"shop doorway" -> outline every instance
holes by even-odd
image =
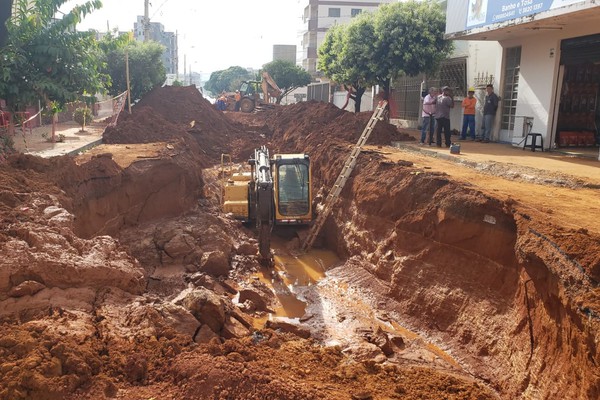
[[[564,40],[561,43],[561,65],[563,69],[557,122],[556,126],[555,145],[560,148],[568,148],[573,147],[578,148],[595,147],[600,144],[600,107],[598,107],[600,94],[600,34]]]

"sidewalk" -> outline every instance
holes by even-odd
[[[27,129],[24,133],[21,129],[17,128],[13,137],[15,150],[24,153],[47,158],[55,156],[70,155],[74,155],[80,152],[100,144],[102,140],[102,134],[107,124],[102,122],[95,122],[87,126],[85,132],[80,132],[80,126],[74,122],[58,123],[56,130],[56,138],[57,142],[53,143],[50,141],[51,133],[51,126],[47,125],[31,129],[31,133]],[[64,135],[63,141],[58,143],[59,135]]]
[[[598,161],[598,147],[577,149],[577,153],[568,151],[563,152],[555,151],[550,152],[537,150],[533,152],[528,148],[524,150],[520,147],[515,147],[510,144],[496,143],[487,143],[468,141],[459,141],[457,136],[452,136],[452,141],[460,145],[460,154],[451,154],[449,149],[445,147],[438,148],[437,146],[419,145],[420,132],[416,130],[407,132],[417,140],[409,142],[394,142],[395,147],[416,151],[431,156],[438,157],[459,163],[470,164],[475,167],[491,162],[521,165],[525,167],[551,171],[573,176],[587,180],[600,183],[600,161]]]

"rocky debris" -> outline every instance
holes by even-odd
[[[290,321],[286,321],[278,319],[268,320],[266,324],[267,328],[283,332],[292,334],[305,339],[309,338],[311,335],[309,328],[296,323]]]
[[[250,312],[255,311],[270,312],[268,305],[269,301],[268,299],[273,295],[265,292],[258,289],[251,288],[253,289],[241,289],[239,292],[239,297],[238,302],[244,305],[246,310]]]
[[[200,263],[200,269],[201,271],[214,276],[223,276],[227,275],[231,267],[229,259],[227,254],[222,251],[218,250],[216,251],[205,252],[202,256]]]
[[[189,289],[179,294],[178,298],[174,300],[175,304],[180,304],[190,311],[195,318],[203,324],[207,325],[216,333],[220,332],[225,322],[225,304],[221,298],[205,288],[197,288],[195,289]]]

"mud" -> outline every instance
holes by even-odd
[[[318,267],[289,267],[299,242],[285,234],[275,250],[281,261],[268,271],[258,263],[255,232],[219,212],[219,165],[221,152],[242,163],[260,143],[280,152],[305,152],[311,155],[316,202],[325,198],[352,147],[371,115],[353,115],[323,103],[301,103],[251,115],[218,112],[193,88],[160,88],[151,93],[105,132],[103,145],[76,159],[61,157],[47,160],[18,154],[0,168],[0,399],[97,399],[101,398],[230,399],[408,399],[431,398],[466,399],[592,399],[600,396],[598,341],[600,310],[600,237],[583,223],[565,227],[527,201],[511,199],[453,179],[449,174],[417,168],[408,153],[397,161],[374,149],[363,153],[316,245],[333,251],[332,256],[314,253],[301,263]],[[381,147],[411,137],[380,121],[368,143]],[[287,296],[303,303],[300,316],[291,314]]]

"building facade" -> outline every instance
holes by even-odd
[[[296,53],[297,45],[273,45],[273,61],[278,60],[287,61],[295,65],[296,65]]]
[[[317,70],[317,51],[324,39],[326,32],[332,25],[346,23],[361,12],[366,12],[375,10],[381,4],[394,2],[396,0],[375,0],[371,1],[351,0],[310,0],[301,2],[303,9],[302,26],[301,30],[302,34],[301,45],[302,52],[300,62],[302,67],[311,74],[316,74]]]
[[[157,42],[166,47],[162,57],[163,63],[167,74],[178,74],[178,47],[177,34],[173,32],[165,32],[163,24],[155,22],[149,22],[149,36],[150,40]],[[137,20],[134,24],[134,38],[138,41],[144,41],[144,16],[138,16]]]
[[[580,147],[592,147],[600,144],[600,108],[598,104],[600,97],[600,7],[595,0],[448,0],[446,35],[447,39],[473,40],[497,42],[500,47],[494,74],[498,79],[496,92],[501,98],[501,104],[495,120],[494,139],[503,142],[522,143],[529,130],[542,135],[545,148]]]

